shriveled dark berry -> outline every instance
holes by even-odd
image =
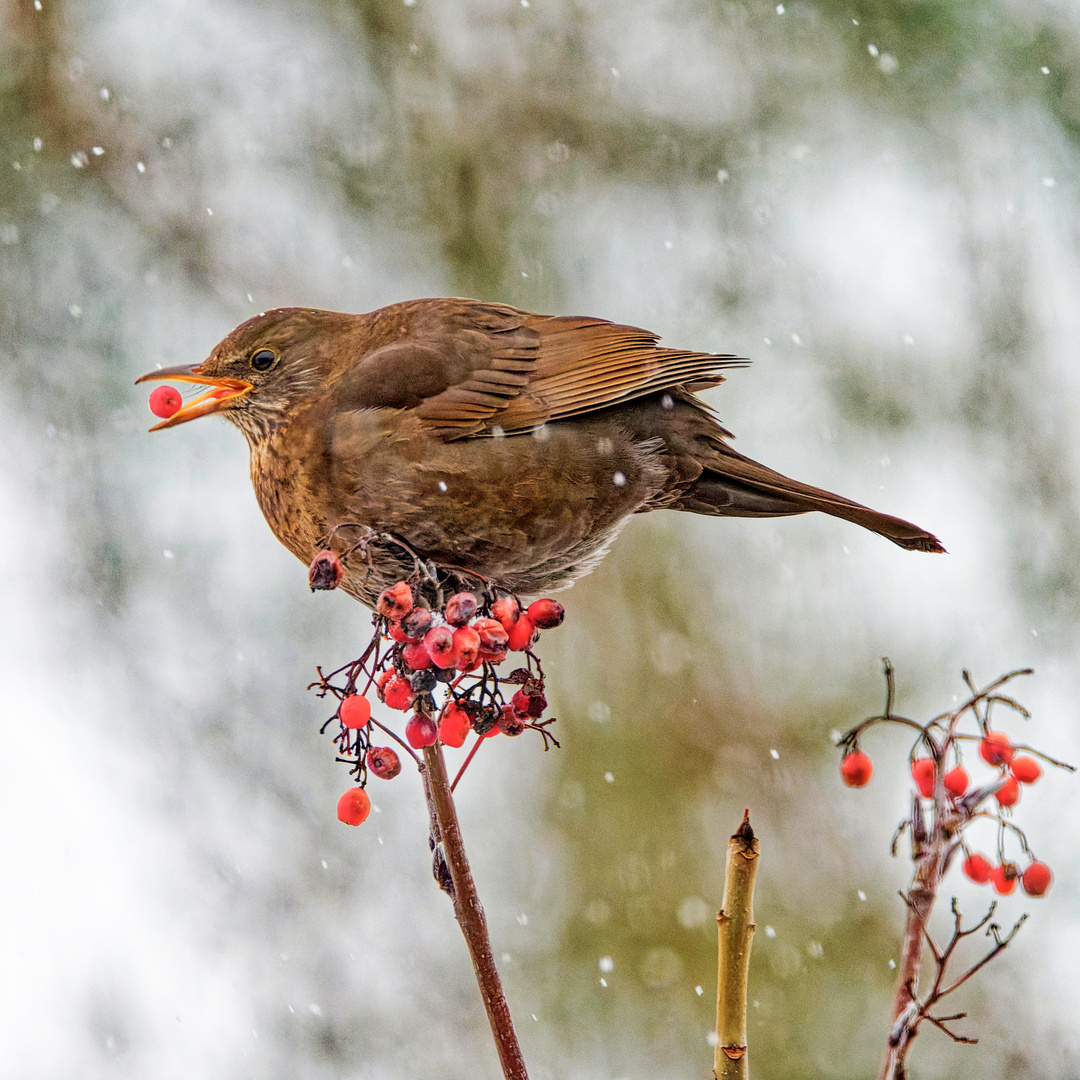
[[[432,626],[433,617],[431,610],[423,607],[414,607],[401,621],[402,631],[412,640],[420,640]]]
[[[500,731],[509,736],[516,736],[522,733],[526,725],[525,719],[520,716],[511,705],[507,705],[500,711],[496,722]]]
[[[344,575],[344,568],[338,556],[334,551],[327,549],[318,553],[309,566],[309,584],[311,591],[335,589],[340,583]]]
[[[431,668],[415,671],[410,677],[410,683],[414,692],[418,693],[427,692],[434,690],[437,684],[435,673]]]
[[[397,776],[401,771],[401,763],[398,755],[391,747],[376,747],[372,746],[367,750],[366,763],[369,771],[379,778],[389,780]]]

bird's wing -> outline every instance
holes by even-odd
[[[395,307],[395,337],[354,364],[340,380],[334,395],[342,404],[409,408],[424,425],[448,439],[530,431],[549,421],[586,413],[679,385],[694,392],[723,382],[722,369],[743,363],[739,358],[657,347],[658,336],[648,331],[595,318],[539,316],[507,306],[460,300],[433,300]]]

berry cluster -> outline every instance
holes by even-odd
[[[1022,755],[1006,734],[989,726],[990,705],[1001,703],[1027,716],[1026,711],[1013,700],[995,693],[976,695],[977,700],[957,712],[938,717],[925,726],[891,714],[891,669],[886,669],[890,679],[890,694],[886,714],[863,722],[839,741],[844,753],[839,770],[845,785],[858,788],[868,784],[874,772],[871,757],[858,747],[859,738],[867,727],[885,720],[915,728],[921,733],[910,753],[910,771],[918,798],[933,801],[934,811],[957,837],[957,844],[964,854],[963,873],[974,882],[991,884],[1001,896],[1014,892],[1018,881],[1028,896],[1044,896],[1053,879],[1049,866],[1035,858],[1022,831],[1003,815],[1020,801],[1022,786],[1034,784],[1044,772],[1035,756],[1060,767],[1071,768],[1033,749]],[[961,832],[975,819],[990,819],[998,825],[998,854],[996,864],[980,853],[971,853]],[[961,760],[963,743],[978,743],[979,758],[997,772],[994,778],[975,788]],[[1028,862],[1024,870],[1006,856],[1005,841],[1009,834],[1017,841]],[[977,733],[959,731],[959,720],[967,714],[975,718]],[[994,811],[983,808],[992,799],[998,806]],[[978,706],[983,701],[986,707],[982,712]],[[915,827],[914,819],[904,824]]]
[[[1028,916],[1024,913],[1006,934],[993,920],[997,904],[994,900],[981,920],[965,927],[956,898],[952,899],[952,932],[948,941],[939,941],[931,923],[940,888],[953,863],[960,860],[964,874],[973,881],[991,884],[1001,896],[1014,892],[1018,881],[1029,896],[1044,896],[1053,881],[1049,866],[1035,858],[1024,833],[1010,820],[1022,787],[1036,782],[1042,774],[1041,760],[1072,771],[1071,767],[1029,747],[1018,747],[990,720],[999,706],[1029,719],[1029,712],[1001,689],[1018,675],[1031,673],[1028,669],[1009,673],[978,690],[966,671],[963,676],[971,695],[964,703],[924,724],[895,713],[893,668],[885,659],[887,693],[884,714],[867,719],[837,740],[843,751],[840,774],[847,785],[861,788],[871,780],[874,765],[858,743],[869,727],[883,722],[913,729],[918,735],[907,756],[914,787],[910,812],[893,836],[892,854],[906,831],[911,843],[912,878],[908,889],[901,893],[907,908],[886,1056],[881,1076],[907,1076],[904,1063],[910,1046],[924,1020],[957,1042],[972,1043],[978,1040],[956,1032],[952,1025],[968,1014],[939,1012],[940,1003],[1009,946]],[[997,862],[969,848],[967,835],[979,820],[994,824],[997,834]],[[958,976],[954,970],[962,943],[981,931],[993,942],[986,952]],[[992,776],[974,786],[963,761],[963,749],[974,744]],[[1023,870],[1006,855],[1006,844],[1019,847],[1027,864]],[[935,970],[920,988],[920,972],[925,959]]]
[[[401,772],[401,760],[394,748],[373,744],[374,728],[384,732],[420,763],[416,752],[438,743],[460,749],[472,731],[478,738],[457,776],[455,785],[483,740],[501,734],[517,736],[529,727],[542,733],[545,749],[558,743],[547,728],[555,719],[542,720],[547,704],[542,667],[532,650],[541,630],[559,627],[565,615],[562,605],[551,599],[537,600],[525,609],[511,593],[459,591],[429,607],[418,584],[401,580],[381,593],[376,603],[375,635],[359,659],[313,682],[320,695],[333,694],[340,702],[329,723],[337,718],[339,759],[348,763],[359,784],[339,799],[338,819],[359,826],[370,813],[370,801],[364,789],[369,775],[390,780]],[[312,562],[308,578],[313,589],[336,588],[345,573],[337,554],[325,549]],[[403,738],[372,716],[371,690],[388,708],[408,713]],[[526,665],[500,675],[497,669],[511,653],[523,654]],[[341,686],[331,681],[343,675]]]

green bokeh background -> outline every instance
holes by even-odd
[[[676,346],[742,353],[755,363],[707,395],[752,457],[933,529],[952,554],[913,556],[837,520],[712,521],[660,513],[633,520],[600,570],[565,596],[569,620],[541,642],[563,749],[545,754],[530,739],[493,741],[461,789],[462,820],[511,1003],[534,1080],[708,1077],[723,848],[747,805],[762,841],[750,1030],[753,1075],[761,1079],[872,1076],[883,1048],[909,863],[887,849],[906,804],[904,736],[875,734],[876,779],[863,793],[841,787],[831,735],[882,706],[881,655],[897,664],[902,710],[925,718],[955,702],[964,665],[980,680],[1029,663],[1038,674],[1017,691],[1035,714],[1026,738],[1076,761],[1080,534],[1078,149],[1080,145],[1080,8],[1056,2],[608,0],[193,0],[4,0],[0,5],[0,789],[1,1077],[488,1078],[497,1061],[450,907],[429,879],[425,813],[415,776],[373,789],[378,812],[357,832],[332,820],[345,775],[318,729],[326,708],[303,690],[317,664],[343,663],[367,637],[367,614],[344,596],[308,593],[303,569],[270,537],[250,494],[243,441],[225,423],[207,422],[150,437],[139,374],[157,364],[193,363],[250,313],[287,302],[359,311],[418,295],[464,295],[648,326]],[[912,1050],[913,1076],[1079,1077],[1077,784],[1058,773],[1026,793],[1017,817],[1058,878],[1046,901],[1004,900],[1000,921],[1033,915],[1010,952],[956,997],[977,1048],[956,1047],[929,1030]],[[988,894],[950,878],[965,912],[982,915]]]

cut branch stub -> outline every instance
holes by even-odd
[[[747,989],[750,952],[755,925],[753,919],[753,889],[760,847],[751,827],[748,809],[738,829],[728,843],[723,908],[718,915],[718,974],[716,1044],[714,1058],[714,1075],[717,1080],[748,1080],[747,1032]]]

